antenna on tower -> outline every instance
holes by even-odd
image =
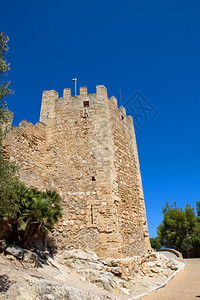
[[[77,78],[73,78],[72,80],[75,84],[75,97],[77,94]]]
[[[119,88],[120,99],[121,105],[122,107],[122,102],[121,89]]]

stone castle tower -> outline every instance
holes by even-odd
[[[64,89],[63,97],[59,98],[57,92],[53,90],[43,92],[40,120],[36,125],[23,121],[8,134],[4,147],[7,158],[17,161],[20,166],[20,179],[29,186],[41,189],[52,189],[60,193],[63,199],[63,218],[56,227],[53,233],[60,248],[69,247],[82,248],[94,251],[100,256],[121,258],[140,254],[150,249],[143,192],[140,171],[133,121],[131,116],[126,116],[126,112],[124,107],[117,108],[117,100],[114,96],[108,99],[107,90],[104,86],[96,86],[96,94],[87,94],[87,87],[80,87],[80,96],[71,96],[71,89]]]

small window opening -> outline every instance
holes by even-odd
[[[89,101],[84,101],[83,103],[84,107],[89,107]]]
[[[124,116],[122,114],[121,117],[122,121],[124,118]]]
[[[92,181],[96,181],[96,180],[95,176],[92,176]]]
[[[91,224],[93,224],[93,208],[91,204]]]

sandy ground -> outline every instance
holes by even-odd
[[[143,298],[145,300],[184,300],[200,299],[200,258],[197,258],[193,259],[186,259],[187,267],[185,270],[180,271],[180,273],[174,278],[163,288],[157,291],[150,294],[150,295]]]

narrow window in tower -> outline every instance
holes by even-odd
[[[96,180],[95,176],[92,176],[92,181],[96,181]]]
[[[93,208],[91,204],[91,224],[93,224]]]
[[[124,116],[122,114],[121,117],[122,121],[124,118]]]
[[[84,108],[85,107],[89,107],[89,101],[83,101]]]

